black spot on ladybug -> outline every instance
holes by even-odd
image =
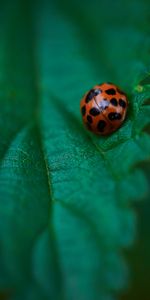
[[[91,90],[90,90],[86,97],[85,102],[87,103],[92,100],[92,99],[94,95],[94,89],[93,89]]]
[[[92,116],[96,116],[100,114],[100,110],[98,108],[94,107],[91,109],[90,108],[90,113]]]
[[[101,90],[99,89],[91,89],[87,95],[85,101],[87,103],[92,100],[92,98],[96,96],[101,93]]]
[[[112,98],[110,101],[110,102],[113,106],[117,106],[118,104],[117,99],[116,98]]]
[[[87,121],[91,124],[93,121],[92,117],[89,115],[87,117]]]
[[[126,95],[123,91],[118,88],[117,87],[117,92],[121,94],[126,96]]]
[[[126,103],[123,99],[119,99],[119,105],[124,108],[126,108]]]
[[[110,113],[109,112],[108,117],[111,121],[116,120],[120,120],[122,117],[120,113],[117,113],[113,112],[115,113]]]
[[[85,105],[81,108],[81,112],[84,117],[86,113],[86,106]]]
[[[106,127],[106,122],[104,120],[100,120],[98,123],[97,128],[99,132],[103,132],[105,127]]]
[[[114,88],[111,88],[104,91],[109,95],[116,95],[116,92]]]

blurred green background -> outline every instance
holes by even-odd
[[[0,3],[0,170],[0,299],[21,300],[115,300],[150,300],[150,242],[149,238],[150,192],[149,182],[150,178],[149,156],[150,150],[149,127],[150,109],[148,102],[150,95],[149,59],[150,55],[150,4],[148,0],[107,0],[97,1],[41,0],[33,1],[5,0]],[[128,95],[130,104],[126,123],[115,133],[109,137],[98,138],[86,132],[82,125],[79,107],[80,100],[85,92],[96,84],[107,81],[113,82],[121,87]]]

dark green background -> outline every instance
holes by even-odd
[[[121,299],[150,300],[149,220],[150,206],[149,170],[150,144],[148,129],[150,110],[148,102],[144,103],[150,96],[149,82],[150,30],[150,1],[143,0],[61,1],[27,1],[7,0],[0,2],[0,182],[0,285],[1,297],[13,300],[108,300]],[[80,100],[84,93],[94,85],[106,81],[113,82],[118,85],[129,95],[129,111],[124,125],[113,136],[99,138],[89,133],[83,128],[79,108]]]

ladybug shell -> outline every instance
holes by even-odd
[[[106,135],[110,134],[118,129],[121,125],[125,119],[128,105],[128,101],[125,93],[120,90],[117,86],[111,83],[105,83],[98,85],[94,86],[89,92],[87,92],[81,101],[80,105],[83,121],[87,129],[99,135]]]

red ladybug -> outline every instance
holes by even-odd
[[[87,128],[89,130],[99,135],[106,135],[110,134],[118,129],[121,125],[125,119],[128,105],[128,101],[125,93],[122,91],[115,85],[111,83],[104,83],[99,85],[94,86],[88,93],[86,93],[82,100],[80,105],[83,121]]]

